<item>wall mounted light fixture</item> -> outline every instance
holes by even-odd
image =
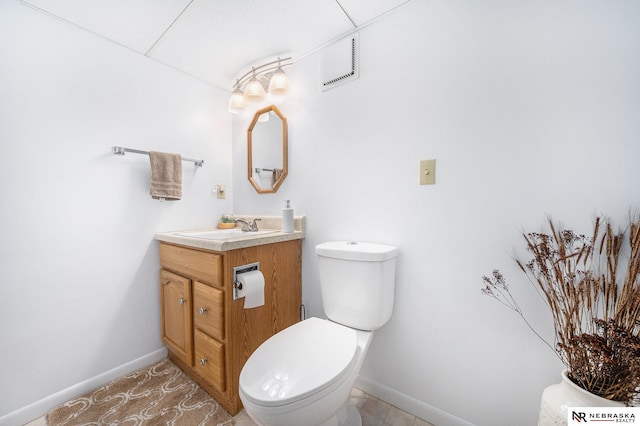
[[[241,114],[246,112],[251,104],[260,104],[269,97],[276,102],[281,100],[288,91],[289,84],[288,77],[282,68],[292,65],[292,57],[281,59],[279,56],[276,61],[269,62],[253,68],[237,80],[233,87],[234,90],[229,100],[228,108],[229,112],[236,114]]]

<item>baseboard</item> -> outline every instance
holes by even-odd
[[[469,422],[414,398],[383,385],[365,377],[359,376],[356,382],[355,387],[369,394],[421,419],[438,426],[475,426]]]
[[[7,426],[23,425],[33,420],[43,416],[53,408],[68,401],[100,387],[120,377],[160,361],[167,357],[167,352],[166,347],[158,350],[126,363],[42,399],[20,409],[0,417],[0,425]]]

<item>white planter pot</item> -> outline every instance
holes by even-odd
[[[562,371],[562,378],[560,383],[549,386],[544,390],[542,395],[538,426],[556,426],[567,425],[567,417],[568,407],[621,407],[625,405],[621,402],[609,400],[595,395],[581,388],[575,384],[568,378],[566,369]]]

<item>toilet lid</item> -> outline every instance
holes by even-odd
[[[340,379],[356,359],[357,337],[355,330],[329,321],[317,318],[309,318],[278,333],[267,340],[252,354],[241,371],[239,383],[245,397],[256,404],[266,406],[277,406],[289,404],[318,392]]]

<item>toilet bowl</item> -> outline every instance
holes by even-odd
[[[330,242],[316,246],[323,306],[328,319],[310,318],[293,325],[274,335],[257,348],[244,365],[239,378],[239,396],[249,416],[260,426],[361,426],[362,422],[359,412],[349,404],[349,397],[371,342],[374,330],[384,325],[391,316],[394,300],[396,248],[380,244],[349,242]]]
[[[324,319],[309,318],[286,329],[267,340],[251,355],[240,375],[240,397],[247,412],[257,424],[265,426],[361,425],[359,413],[347,404],[352,389],[372,338],[373,332],[353,329]]]

